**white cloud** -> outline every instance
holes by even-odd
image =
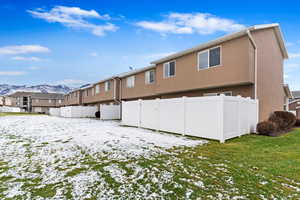
[[[146,55],[147,58],[155,59],[162,58],[173,54],[176,52],[164,52],[160,53],[157,53]]]
[[[36,66],[32,66],[27,69],[32,70],[38,70],[42,68],[37,66]]]
[[[295,44],[291,42],[287,42],[284,44],[288,47],[293,46]]]
[[[172,13],[167,15],[164,20],[160,21],[141,21],[136,23],[137,26],[164,34],[172,33],[175,34],[191,34],[196,33],[204,35],[208,34],[212,34],[219,31],[227,32],[231,32],[239,30],[245,28],[245,26],[241,24],[236,23],[235,21],[223,18],[218,17],[207,13]]]
[[[87,83],[86,81],[73,79],[66,79],[58,81],[54,84],[64,85],[79,86]]]
[[[289,58],[296,58],[300,57],[300,53],[289,53]]]
[[[89,55],[93,57],[96,57],[100,55],[96,52],[91,52]]]
[[[285,67],[290,69],[295,68],[296,68],[300,67],[300,64],[294,63],[288,63],[284,65]]]
[[[21,54],[38,53],[46,53],[51,51],[46,47],[39,45],[16,45],[14,46],[6,46],[0,47],[0,55],[16,55]]]
[[[65,26],[76,29],[88,30],[93,34],[97,36],[103,36],[106,32],[110,31],[115,32],[118,28],[115,24],[107,23],[100,25],[92,23],[86,20],[86,18],[95,18],[101,20],[109,20],[110,16],[106,14],[101,16],[97,11],[93,10],[84,10],[78,7],[55,6],[54,8],[47,12],[47,11],[41,9],[35,10],[28,10],[28,12],[34,17],[38,18],[43,19],[50,23],[60,23]]]
[[[40,61],[43,59],[36,57],[26,57],[20,56],[16,56],[11,58],[14,60],[23,61]]]
[[[0,76],[20,76],[26,74],[26,72],[20,71],[0,71]]]

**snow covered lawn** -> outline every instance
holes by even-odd
[[[38,115],[34,116],[0,116],[0,199],[126,199],[289,199],[300,199],[300,129],[296,129],[292,132],[283,136],[274,138],[254,135],[245,136],[228,141],[224,144],[212,141],[208,142],[200,139],[194,139],[169,134],[157,133],[149,130],[119,126],[118,122],[113,122],[88,119],[68,119]]]
[[[0,168],[0,179],[5,182],[0,188],[0,196],[14,198],[24,196],[28,199],[40,196],[61,199],[68,197],[76,199],[95,197],[101,198],[116,197],[126,195],[140,197],[155,196],[161,193],[171,192],[162,188],[164,182],[170,181],[175,174],[165,171],[158,171],[154,169],[145,168],[138,163],[138,159],[150,159],[154,156],[171,153],[167,150],[177,146],[194,146],[207,143],[203,140],[192,140],[184,137],[167,134],[157,133],[149,130],[126,127],[121,127],[118,122],[89,119],[72,119],[44,116],[9,116],[0,118]],[[153,186],[139,184],[138,181],[155,181],[157,189],[153,190]]]

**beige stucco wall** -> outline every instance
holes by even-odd
[[[202,70],[198,70],[197,63],[198,61],[197,56],[199,51],[185,55],[176,59],[176,72],[174,77],[166,78],[163,77],[163,63],[157,64],[157,93],[167,93],[179,91],[184,91],[194,89],[199,89],[212,88],[218,86],[234,85],[241,84],[250,83],[254,83],[253,75],[251,73],[249,61],[250,57],[249,49],[250,43],[248,37],[244,36],[239,38],[238,38],[221,44],[221,65],[219,66],[206,69]]]
[[[110,86],[110,90],[106,91],[105,90],[105,82],[102,82],[97,84],[91,88],[85,89],[85,91],[88,90],[88,96],[86,96],[86,92],[83,91],[82,96],[82,103],[85,104],[94,104],[98,102],[100,102],[113,101],[114,99],[115,81],[113,80],[109,80],[111,85]],[[100,85],[100,91],[97,95],[96,92],[96,85]],[[117,85],[117,82],[116,83]]]
[[[239,95],[243,97],[249,97],[253,98],[253,85],[240,85],[238,86],[224,87],[207,89],[203,90],[198,90],[175,93],[167,94],[160,95],[160,98],[176,98],[185,96],[188,97],[197,97],[202,96],[206,93],[213,93],[232,92],[233,97],[234,96],[238,96]]]
[[[154,83],[150,84],[146,84],[145,81],[145,72],[148,71],[147,69],[146,71],[140,72],[134,75],[135,77],[135,84],[133,88],[127,88],[126,79],[127,77],[122,78],[121,81],[121,89],[122,87],[121,95],[123,100],[130,99],[141,98],[145,97],[154,96],[156,95],[156,91],[157,87],[156,83],[156,76]]]
[[[64,96],[64,104],[65,106],[76,105],[80,105],[81,103],[81,91],[76,91],[69,93],[70,94]]]
[[[257,85],[257,93],[259,101],[260,121],[267,119],[271,113],[277,110],[279,111],[284,109],[284,95],[285,97],[283,86],[283,57],[273,29],[267,29],[258,31],[252,33],[254,39],[257,46],[258,62],[258,69],[257,76],[258,74]]]

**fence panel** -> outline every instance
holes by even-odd
[[[52,116],[58,116],[56,117],[61,116],[61,109],[59,108],[50,108],[49,110],[49,114]]]
[[[62,117],[73,118],[91,118],[95,117],[95,113],[97,112],[98,108],[95,106],[68,106],[66,107],[61,107],[61,115]]]
[[[158,111],[159,107],[159,100],[150,100],[146,101],[142,101],[141,104],[141,127],[158,130],[159,128],[159,115]]]
[[[223,118],[222,113],[222,102],[220,98],[208,97],[196,97],[192,98],[186,98],[186,108],[185,112],[186,132],[187,135],[212,139],[221,140],[222,138],[222,122],[221,124]]]
[[[21,112],[21,109],[18,107],[13,107],[3,106],[1,107],[0,108],[0,112]]]
[[[159,129],[168,132],[183,134],[185,133],[185,128],[184,121],[185,123],[184,116],[184,102],[182,98],[176,98],[172,99],[164,99],[159,101],[159,109],[158,113],[159,113],[158,117],[159,121]]]
[[[225,140],[255,131],[256,125],[258,121],[258,101],[240,97],[229,97],[222,95],[223,96],[207,97],[188,97],[169,99],[165,99],[130,101],[122,103],[122,122],[124,125],[135,126],[182,134],[217,140],[224,142]]]
[[[125,125],[131,126],[135,126],[139,127],[140,125],[140,109],[141,111],[140,105],[140,101],[126,101],[128,102],[123,101],[122,104],[122,124]]]
[[[120,105],[100,105],[100,119],[105,120],[107,120],[120,119]]]

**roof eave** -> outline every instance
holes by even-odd
[[[288,55],[283,38],[283,36],[278,23],[273,24],[255,25],[242,30],[216,39],[199,45],[189,49],[171,55],[151,62],[151,64],[157,64],[173,59],[180,57],[189,53],[190,53],[215,45],[240,37],[247,34],[248,31],[252,31],[270,28],[274,28],[275,30],[276,36],[279,42],[279,45],[282,52],[284,58],[288,60]]]

